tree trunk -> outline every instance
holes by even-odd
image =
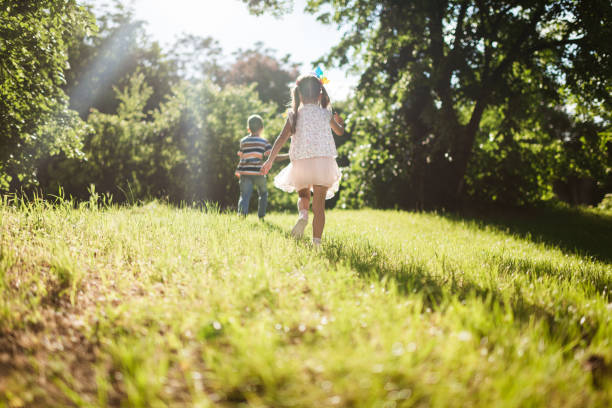
[[[448,192],[450,201],[456,205],[460,202],[463,194],[463,190],[465,183],[465,176],[473,151],[475,139],[477,134],[482,116],[486,107],[483,97],[476,104],[472,113],[470,120],[467,125],[461,127],[458,133],[455,137],[455,142],[451,149],[453,161],[449,182],[449,190]]]

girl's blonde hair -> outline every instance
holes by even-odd
[[[291,103],[291,107],[293,114],[293,119],[291,123],[291,129],[293,134],[295,133],[299,106],[301,102],[300,95],[302,96],[302,99],[315,100],[321,95],[319,103],[322,108],[327,109],[330,104],[330,99],[325,88],[317,76],[313,74],[305,74],[307,75],[302,75],[296,80],[296,84],[291,93],[292,98]]]

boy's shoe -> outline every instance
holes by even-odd
[[[304,217],[299,217],[296,223],[291,232],[291,235],[295,238],[301,238],[303,235],[306,225],[307,227],[308,219]]]

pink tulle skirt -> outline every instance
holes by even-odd
[[[331,157],[318,157],[303,159],[293,161],[278,174],[274,179],[274,186],[287,192],[292,192],[301,190],[307,188],[312,189],[314,185],[318,185],[328,187],[326,199],[332,198],[339,188],[339,184],[341,177],[341,172],[337,165],[335,158]]]

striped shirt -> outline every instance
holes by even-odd
[[[236,173],[237,176],[244,175],[260,175],[263,162],[264,155],[269,155],[272,147],[267,140],[257,136],[249,135],[240,140],[240,149],[238,153],[240,157],[240,161],[237,168]]]

